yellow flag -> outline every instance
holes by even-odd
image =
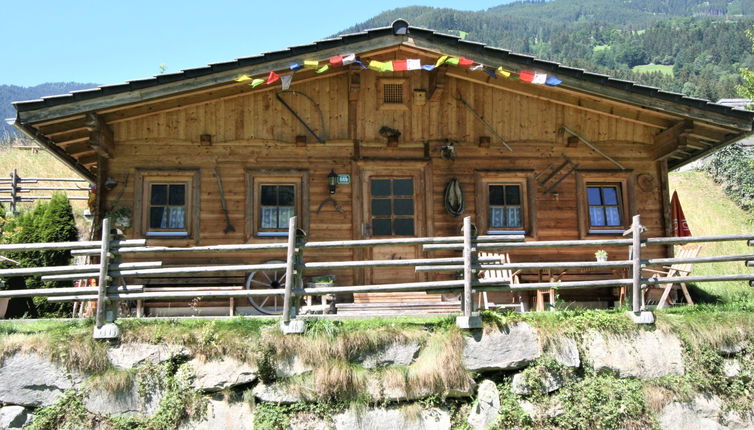
[[[319,67],[319,62],[315,60],[305,60],[304,63],[304,67],[309,68],[313,68],[315,69]]]
[[[250,85],[251,87],[255,87],[265,82],[265,79],[258,78],[253,80],[252,81]]]
[[[442,65],[448,58],[448,57],[449,56],[445,55],[441,57],[440,57],[437,62],[436,61],[435,67],[438,67]]]
[[[251,79],[248,75],[244,74],[234,80],[237,82],[242,82],[251,80]]]
[[[316,71],[317,74],[325,72],[329,69],[330,66],[327,64],[325,65],[317,70]]]
[[[383,66],[384,68],[384,63],[380,61],[375,60],[371,60],[368,67],[370,70],[379,71],[377,72],[382,71]]]
[[[501,66],[497,68],[496,72],[501,76],[505,77],[509,77],[511,76],[511,72],[508,71],[502,68],[504,67]]]

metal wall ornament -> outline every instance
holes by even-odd
[[[452,178],[445,187],[444,198],[444,207],[449,214],[455,217],[462,215],[465,209],[465,203],[463,193],[458,178]]]
[[[451,141],[440,148],[440,155],[443,160],[448,160],[453,161],[456,159],[455,142]]]

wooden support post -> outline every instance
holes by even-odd
[[[18,191],[18,183],[19,179],[15,168],[11,174],[11,183],[10,190],[11,194],[10,207],[10,213],[14,216],[18,214],[17,207],[17,203],[19,199],[17,195]]]
[[[110,218],[104,218],[102,222],[99,277],[95,326],[93,335],[95,339],[106,339],[104,340],[117,339],[119,336],[119,329],[114,323],[116,310],[108,298],[109,278],[108,273],[110,262]]]
[[[652,313],[645,310],[642,304],[641,295],[641,235],[644,229],[641,225],[640,220],[640,215],[634,215],[632,221],[631,229],[632,241],[631,249],[632,273],[632,288],[631,292],[632,304],[632,309],[629,313],[636,324],[650,324],[654,323],[654,317]]]
[[[473,275],[472,266],[474,263],[473,258],[475,250],[472,246],[472,232],[471,217],[464,217],[463,236],[464,240],[463,245],[463,256],[464,266],[463,275],[464,287],[462,305],[463,303],[463,315],[456,318],[456,323],[459,328],[470,329],[481,328],[481,319],[478,314],[473,313],[473,304],[472,291]]]
[[[294,284],[298,287],[304,284],[299,285],[301,269],[300,267],[296,271],[297,256],[300,256],[300,250],[297,254],[297,216],[289,218],[288,241],[286,260],[286,276],[283,303],[283,309],[281,325],[282,331],[286,334],[303,333],[305,326],[303,320],[295,320],[295,315],[296,311],[295,306],[292,302],[292,292]]]

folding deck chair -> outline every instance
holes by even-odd
[[[673,304],[670,299],[670,292],[679,286],[685,296],[687,304],[693,305],[694,303],[684,282],[676,283],[669,282],[660,284],[648,285],[643,288],[642,298],[646,304],[648,294],[654,289],[662,289],[663,291],[657,305],[657,309],[662,309],[668,304]],[[693,271],[693,263],[680,263],[669,266],[664,266],[664,271],[645,268],[641,270],[653,273],[652,278],[666,278],[682,276],[687,276]],[[701,245],[695,244],[688,244],[681,247],[676,258],[693,258],[698,256],[701,250]]]
[[[478,274],[479,279],[498,281],[502,283],[519,284],[519,279],[518,275],[521,270],[515,271],[507,269],[490,269],[481,271]],[[479,301],[478,306],[486,310],[500,308],[519,308],[522,313],[528,310],[525,301],[521,299],[521,294],[517,292],[520,303],[494,303],[489,301],[487,292],[486,291],[479,294]],[[510,264],[510,258],[508,253],[495,253],[479,252],[478,257],[493,257],[498,259],[500,264]],[[488,260],[486,263],[491,264]]]

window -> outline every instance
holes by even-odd
[[[535,213],[535,197],[529,193],[535,188],[529,183],[533,180],[530,171],[526,171],[501,172],[489,171],[477,171],[476,193],[477,221],[481,234],[524,234],[534,237],[536,224]]]
[[[634,212],[633,195],[633,176],[628,172],[594,172],[586,170],[577,172],[576,176],[579,225],[579,233],[581,238],[585,238],[590,235],[621,235],[630,223],[629,214]]]
[[[620,201],[620,189],[619,185],[600,184],[587,184],[587,197],[589,224],[590,229],[600,229],[623,226]]]
[[[407,110],[410,97],[409,79],[395,78],[391,79],[378,79],[377,86],[377,101],[378,105],[381,110]]]
[[[135,229],[146,237],[163,238],[186,238],[195,237],[194,232],[198,231],[199,217],[198,211],[199,195],[199,169],[173,170],[152,170],[138,169],[136,177],[136,189],[141,191],[141,196],[136,198],[134,224]]]
[[[297,170],[291,170],[249,169],[247,173],[248,199],[247,208],[248,230],[252,236],[261,237],[272,237],[287,236],[289,219],[294,216],[299,216],[299,227],[306,227],[307,215],[300,209],[305,206],[304,202],[307,198],[305,188],[308,176],[305,171]]]
[[[415,233],[414,178],[372,178],[370,182],[370,195],[372,236],[413,236]]]

